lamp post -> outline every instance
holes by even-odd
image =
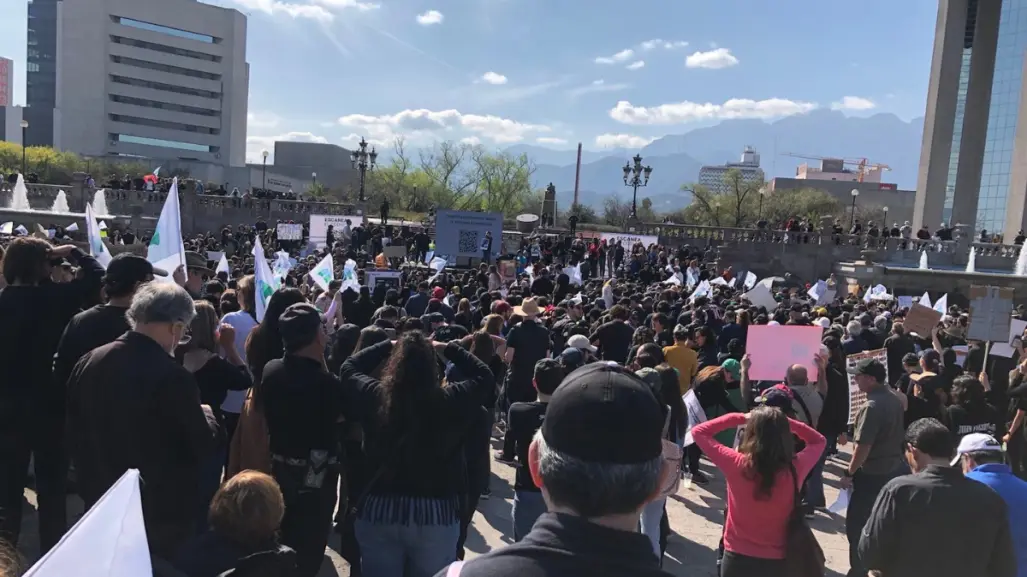
[[[367,149],[368,144],[362,137],[357,150],[354,150],[351,155],[351,163],[353,167],[359,171],[359,195],[358,199],[361,203],[365,201],[365,190],[366,174],[368,170],[373,170],[376,164],[377,154],[373,146],[369,152]]]
[[[317,178],[317,174],[316,172],[312,172],[311,174],[312,178],[312,186],[315,187],[316,187],[317,183],[316,178]]]
[[[762,221],[762,208],[764,199],[767,192],[765,187],[761,187],[759,190],[759,202],[758,217],[757,221]]]
[[[269,153],[267,150],[263,150],[262,153],[263,164],[262,165],[262,189],[266,190],[266,164]]]
[[[28,121],[24,119],[20,121],[20,125],[22,133],[22,168],[21,172],[24,178],[26,171],[26,160],[27,138],[27,129],[29,125]]]
[[[631,212],[631,219],[637,218],[637,192],[638,188],[647,186],[651,174],[653,170],[651,166],[643,166],[641,154],[636,154],[632,159],[633,163],[626,163],[623,168],[624,184],[633,188],[633,196]]]
[[[850,220],[850,232],[854,225],[855,210],[857,197],[859,196],[859,192],[856,188],[851,190],[852,202],[852,209]]]

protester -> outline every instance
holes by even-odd
[[[530,448],[527,464],[536,485],[540,487],[549,511],[541,516],[523,540],[473,559],[457,569],[463,577],[531,577],[549,575],[667,575],[661,571],[648,539],[637,532],[640,513],[646,502],[653,498],[671,471],[662,461],[662,433],[665,410],[649,386],[624,368],[596,362],[569,375],[550,399],[545,419]],[[446,575],[446,568],[436,575]]]
[[[1017,574],[1007,506],[999,494],[982,484],[965,477],[960,469],[949,467],[953,454],[953,440],[948,428],[935,419],[922,419],[911,424],[905,435],[905,457],[913,473],[895,478],[884,486],[861,533],[858,550],[861,566],[885,575],[922,575],[962,577],[973,575],[996,577],[1011,577]]]

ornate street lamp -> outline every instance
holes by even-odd
[[[762,212],[763,202],[765,197],[767,193],[766,187],[761,187],[759,190],[760,199],[759,197],[759,206],[758,217],[757,221],[762,221]]]
[[[362,137],[357,150],[354,150],[351,155],[351,163],[353,167],[359,171],[359,202],[365,202],[365,191],[366,173],[371,170],[376,166],[377,153],[373,146],[369,152],[367,149],[368,144]]]
[[[850,232],[854,226],[854,222],[856,203],[857,198],[859,195],[859,190],[855,188],[851,190],[852,202],[852,210],[850,220]]]
[[[649,166],[642,166],[642,155],[637,153],[633,159],[634,165],[630,163],[624,164],[624,186],[630,186],[632,190],[631,195],[631,218],[638,218],[638,187],[649,185],[649,177],[653,172],[653,167]]]
[[[24,178],[26,171],[26,160],[27,138],[27,129],[29,126],[29,122],[24,119],[20,121],[20,125],[22,132],[22,168],[21,172]]]
[[[262,153],[263,164],[262,165],[262,189],[266,190],[266,164],[269,153],[267,150],[263,150]]]

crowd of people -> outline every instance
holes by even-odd
[[[432,246],[426,232],[352,223],[328,232],[325,247],[283,243],[264,221],[185,239],[186,266],[168,272],[129,251],[116,255],[105,269],[80,249],[30,236],[3,240],[0,315],[6,327],[0,342],[0,540],[19,543],[23,497],[31,458],[42,553],[56,546],[71,524],[64,494],[74,491],[89,508],[129,469],[140,470],[143,515],[155,576],[312,576],[318,573],[331,530],[337,531],[352,576],[660,575],[672,527],[665,503],[682,485],[708,485],[711,471],[728,485],[718,563],[722,577],[824,575],[824,555],[806,519],[825,514],[824,469],[829,458],[843,465],[850,575],[1027,576],[1027,359],[1018,340],[1012,359],[989,355],[986,343],[967,340],[967,312],[951,306],[930,335],[904,330],[905,308],[844,290],[827,303],[806,293],[810,285],[788,275],[769,284],[776,306],[754,306],[745,295],[745,274],[715,267],[710,247],[629,246],[567,235],[531,235],[507,254],[517,273],[490,262],[465,270],[428,268],[422,259]],[[821,353],[772,380],[755,380],[747,342],[751,326],[814,326],[822,330]],[[515,467],[510,545],[462,562],[474,511],[491,493],[492,467]],[[259,236],[268,254],[284,248],[295,259],[277,292],[258,291],[250,249]],[[416,258],[403,264],[399,285],[367,284],[384,246],[403,243]],[[308,273],[330,252],[338,270],[324,291]],[[850,420],[850,380],[866,397]],[[357,262],[357,286],[343,286],[345,261]],[[225,252],[229,269],[216,272],[207,251]],[[147,234],[122,231],[121,243],[146,242]],[[848,357],[884,349],[886,362]]]

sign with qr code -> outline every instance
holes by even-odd
[[[492,259],[501,254],[503,242],[502,237],[503,217],[501,213],[490,213],[448,210],[439,210],[436,215],[436,253],[482,259],[487,252]],[[491,239],[485,234],[491,231]]]

